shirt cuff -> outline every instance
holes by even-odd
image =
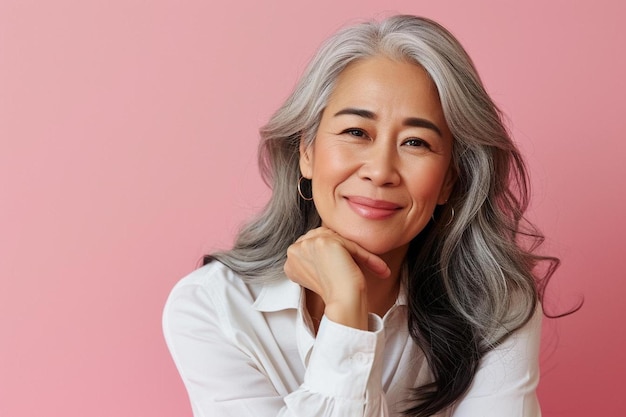
[[[324,316],[321,322],[305,375],[304,384],[308,389],[327,396],[361,400],[367,397],[378,397],[382,389],[382,362],[385,339],[382,319],[373,313],[368,315],[368,331],[361,330],[335,323]]]

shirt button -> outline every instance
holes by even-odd
[[[357,352],[353,357],[355,361],[356,362],[360,364],[366,364],[368,359],[367,360],[367,355],[361,352]]]

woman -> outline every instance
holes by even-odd
[[[542,236],[529,226],[522,230],[523,214],[527,205],[527,177],[522,159],[503,125],[499,111],[487,95],[467,54],[449,32],[429,19],[397,15],[379,23],[371,22],[344,29],[329,39],[314,58],[292,94],[261,131],[260,162],[262,174],[273,190],[271,200],[260,216],[241,231],[232,250],[205,257],[205,265],[182,280],[173,290],[164,311],[164,332],[168,345],[188,391],[195,416],[416,416],[449,415],[468,417],[540,416],[536,394],[541,313],[539,303],[542,285],[557,265],[557,260],[532,253]],[[541,260],[548,264],[547,275],[534,277],[532,271]]]

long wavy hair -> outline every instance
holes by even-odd
[[[299,198],[296,188],[299,177],[299,146],[301,141],[308,145],[314,140],[322,114],[339,74],[352,62],[379,55],[415,63],[424,68],[437,88],[446,121],[454,139],[452,159],[458,177],[448,203],[436,209],[434,218],[411,243],[405,261],[408,272],[405,284],[408,297],[408,325],[411,336],[424,352],[433,376],[432,382],[414,389],[405,412],[407,416],[425,417],[441,411],[454,404],[468,390],[482,357],[530,319],[542,297],[544,285],[558,265],[558,259],[535,254],[544,237],[523,216],[528,205],[529,183],[524,163],[504,124],[502,114],[488,95],[469,56],[450,32],[432,20],[400,14],[378,22],[363,23],[342,30],[326,41],[310,63],[291,95],[260,131],[259,166],[264,180],[272,190],[271,199],[260,215],[240,231],[233,249],[205,256],[204,264],[216,259],[237,272],[244,280],[265,281],[284,279],[283,267],[288,246],[307,231],[320,225],[320,219],[313,203]],[[539,262],[545,265],[541,274],[534,273]]]

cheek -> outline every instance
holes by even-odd
[[[444,184],[447,171],[446,167],[443,167],[439,164],[423,166],[412,170],[407,175],[407,186],[411,194],[416,198],[429,200],[438,198]]]
[[[347,152],[342,146],[319,146],[316,149],[313,167],[313,180],[326,185],[327,182],[337,181],[349,175],[351,167],[355,163],[354,153]]]

